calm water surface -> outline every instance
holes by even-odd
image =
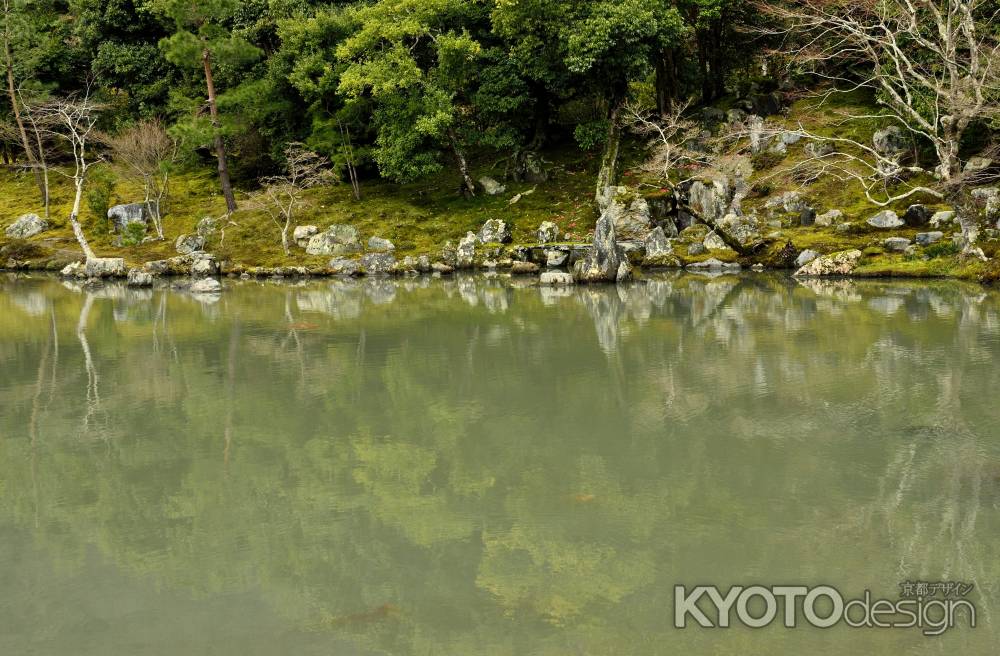
[[[0,277],[0,654],[491,654],[994,654],[1000,635],[1000,293],[964,283],[805,282],[779,277],[666,277],[626,287],[548,291],[506,279],[318,281],[298,284],[235,282],[215,301],[172,290],[80,289],[47,277]],[[866,590],[895,599],[904,580],[972,581],[980,626],[927,639],[914,629],[674,629],[672,623],[674,584],[832,584],[853,597]]]

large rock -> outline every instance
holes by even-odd
[[[789,191],[768,199],[765,204],[765,208],[772,214],[787,213],[800,215],[805,211],[811,208],[799,192]]]
[[[833,209],[824,213],[817,215],[815,219],[815,225],[822,227],[828,227],[840,221],[843,217],[843,212],[838,209]]]
[[[481,177],[478,182],[485,194],[492,196],[499,195],[505,193],[506,187],[494,179],[488,176]]]
[[[27,239],[49,229],[49,226],[47,222],[36,214],[32,213],[28,213],[21,216],[5,230],[6,237],[20,239]]]
[[[908,149],[910,144],[908,139],[904,135],[902,131],[898,126],[893,125],[885,128],[874,133],[872,141],[874,149],[883,156],[894,157],[900,155]]]
[[[798,270],[821,255],[817,252],[810,249],[805,249],[796,257],[795,265]]]
[[[84,272],[87,277],[99,278],[112,277],[123,277],[127,275],[125,263],[123,258],[92,258],[87,260],[84,266]]]
[[[214,294],[221,293],[222,289],[221,283],[216,278],[203,278],[192,283],[189,288],[190,292],[197,294]]]
[[[856,268],[862,257],[862,252],[858,250],[848,250],[821,256],[804,265],[795,272],[794,276],[819,276],[848,275]]]
[[[901,227],[905,224],[897,215],[893,210],[884,210],[866,220],[867,224],[873,227],[881,229],[889,229]]]
[[[324,231],[316,234],[309,239],[306,248],[307,254],[314,255],[341,256],[362,251],[358,231],[354,226],[343,224],[332,224]]]
[[[651,212],[648,202],[627,187],[623,186],[608,187],[599,199],[599,208],[602,214],[608,214],[614,225],[617,237],[621,239],[643,239],[652,227]]]
[[[730,250],[724,240],[717,233],[713,232],[707,235],[703,241],[705,248],[709,250]]]
[[[939,231],[932,231],[928,232],[921,232],[916,234],[915,240],[918,245],[925,246],[935,243],[943,238],[943,232]]]
[[[529,275],[538,273],[540,269],[539,265],[533,262],[526,262],[518,261],[512,263],[510,271],[512,274],[519,275]]]
[[[361,266],[357,260],[340,257],[335,257],[330,260],[327,266],[331,274],[335,275],[352,276],[359,275],[362,271]]]
[[[575,281],[572,274],[565,272],[554,272],[550,271],[541,274],[539,281],[542,285],[551,285],[555,286],[566,285],[573,285]]]
[[[360,264],[368,275],[386,274],[391,273],[396,263],[396,258],[392,253],[386,252],[378,252],[376,253],[368,253],[362,256]]]
[[[543,244],[557,242],[560,235],[558,226],[554,222],[548,221],[544,221],[540,225],[537,231],[537,239],[538,243]]]
[[[482,243],[510,243],[512,239],[511,230],[507,223],[500,219],[489,219],[483,225],[475,236]]]
[[[369,238],[367,245],[369,251],[376,252],[391,252],[395,250],[395,246],[390,240],[375,236]]]
[[[577,281],[586,283],[610,281],[614,281],[617,277],[619,266],[624,260],[617,244],[613,217],[606,211],[598,220],[595,230],[592,247],[584,257],[578,260],[574,268],[574,277]]]
[[[144,202],[117,205],[108,209],[107,213],[107,217],[112,223],[113,227],[116,232],[122,232],[129,224],[136,223],[147,225],[151,217],[151,213],[148,204]]]
[[[688,191],[688,206],[697,217],[708,223],[713,224],[723,218],[729,211],[731,197],[729,185],[721,180],[712,180],[710,181],[696,181],[692,183]]]
[[[914,227],[921,227],[927,225],[933,214],[931,210],[922,204],[913,204],[908,207],[902,218],[907,225]]]
[[[67,278],[74,277],[82,277],[84,274],[84,263],[77,261],[68,264],[60,270],[60,275]]]
[[[893,252],[904,252],[911,245],[911,241],[909,239],[901,237],[889,237],[884,240],[883,243],[885,250]]]
[[[182,234],[177,239],[175,243],[175,250],[181,255],[188,255],[195,252],[201,251],[205,245],[205,238],[196,234]]]
[[[475,249],[478,237],[475,233],[469,231],[459,242],[456,252],[456,266],[459,268],[470,268],[474,265]]]
[[[192,263],[191,270],[191,275],[195,277],[204,277],[217,275],[219,272],[219,265],[214,256],[206,253],[197,253]]]
[[[742,266],[737,263],[720,261],[716,258],[710,258],[700,262],[689,264],[686,269],[697,271],[707,271],[711,272],[726,271],[740,271]]]
[[[545,251],[546,263],[546,268],[556,268],[561,267],[565,264],[569,257],[569,252],[564,250],[556,249],[550,249]]]
[[[942,227],[953,223],[957,212],[950,210],[945,210],[934,213],[929,222],[930,226],[936,228]]]
[[[127,274],[127,285],[131,287],[148,287],[153,285],[154,278],[153,274],[136,268],[131,268]]]
[[[646,267],[668,267],[679,266],[679,260],[674,254],[671,242],[667,239],[663,230],[661,227],[656,227],[649,233],[644,241],[644,248],[645,252],[642,265]]]
[[[314,225],[301,225],[295,227],[293,231],[293,240],[300,248],[306,248],[311,238],[319,232],[318,227]]]
[[[1000,222],[1000,188],[994,187],[982,188],[975,189],[970,193],[974,204],[982,213],[984,219],[991,222],[995,221]]]
[[[724,233],[744,246],[748,246],[761,239],[761,235],[754,217],[729,213],[720,220],[717,224],[719,231]]]

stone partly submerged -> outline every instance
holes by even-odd
[[[84,266],[84,275],[89,278],[125,277],[127,273],[125,263],[123,258],[92,258],[87,260]]]
[[[576,262],[573,273],[575,279],[582,283],[607,282],[616,281],[620,265],[625,259],[617,243],[615,229],[613,213],[606,212],[597,220],[592,246],[585,256]]]
[[[148,287],[153,285],[154,279],[153,274],[143,270],[135,268],[128,270],[127,279],[127,286],[132,287]]]
[[[189,288],[189,291],[194,294],[217,294],[222,292],[222,284],[217,280],[213,278],[203,278],[192,283]]]
[[[799,277],[814,276],[828,276],[849,275],[857,266],[862,257],[862,252],[858,250],[847,250],[818,257],[798,269],[794,275]]]

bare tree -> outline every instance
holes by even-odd
[[[663,113],[648,111],[632,103],[627,103],[622,110],[623,120],[632,132],[648,140],[650,156],[641,166],[642,170],[655,175],[665,183],[669,183],[671,176],[684,166],[706,164],[706,156],[696,151],[692,146],[698,138],[698,124],[684,116],[691,103],[685,102],[663,109]]]
[[[44,215],[46,219],[50,218],[50,173],[49,160],[53,150],[49,133],[43,124],[46,120],[32,103],[24,98],[19,89],[18,96],[23,107],[27,124],[31,126],[31,136],[37,149],[34,167],[37,176],[40,176],[43,191]]]
[[[338,119],[336,120],[341,134],[342,146],[345,162],[345,164],[355,200],[361,201],[360,183],[358,179],[356,167],[356,160],[349,128]]]
[[[264,177],[260,181],[263,188],[257,193],[256,204],[266,211],[280,230],[283,250],[287,256],[290,252],[288,233],[295,210],[301,205],[303,192],[307,189],[327,183],[332,180],[332,171],[328,168],[329,162],[326,158],[304,148],[301,143],[290,143],[284,151],[286,162],[286,175]]]
[[[994,27],[1000,10],[993,0],[794,0],[789,4],[760,2],[760,9],[782,20],[783,27],[769,31],[805,41],[796,51],[797,60],[815,65],[817,74],[836,83],[839,90],[870,89],[877,93],[890,118],[934,147],[936,159],[933,173],[946,184],[961,174],[959,147],[964,134],[973,123],[1000,117],[1000,38]]]
[[[167,133],[159,119],[150,119],[139,122],[115,135],[106,138],[117,160],[124,164],[129,176],[138,181],[142,185],[145,206],[149,212],[158,238],[164,239],[162,220],[164,200],[168,194],[169,180],[172,164],[176,161],[178,150],[178,143]]]
[[[96,257],[87,240],[79,221],[79,215],[87,173],[94,162],[88,159],[87,148],[102,108],[91,100],[88,92],[79,97],[54,99],[36,108],[36,113],[39,123],[46,133],[66,142],[72,151],[74,166],[71,173],[62,173],[73,180],[75,190],[74,201],[70,216],[70,222],[75,236],[85,256],[89,260]]]
[[[30,140],[22,117],[18,94],[16,88],[14,73],[14,61],[11,43],[16,33],[27,29],[21,20],[22,16],[12,0],[2,0],[0,7],[2,19],[2,30],[0,30],[0,41],[2,41],[4,64],[6,70],[7,92],[21,141],[28,163],[34,174],[44,204],[47,208],[49,203],[47,185],[43,184],[41,173],[37,166],[36,154]]]

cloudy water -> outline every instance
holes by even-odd
[[[1000,293],[960,282],[809,281],[762,276],[668,276],[617,288],[544,289],[507,278],[317,281],[285,284],[229,281],[221,298],[199,298],[177,290],[82,289],[44,277],[0,277],[0,654],[702,654],[995,653],[1000,619]],[[765,629],[674,627],[674,585],[833,585],[851,599],[864,593],[897,600],[906,581],[965,582],[978,612],[975,630],[964,623],[932,639],[917,629],[783,628],[780,619]]]

